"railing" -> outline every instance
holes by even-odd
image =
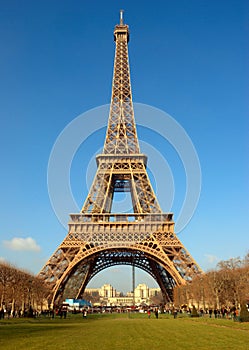
[[[80,213],[78,214],[70,214],[71,220],[73,222],[81,223],[82,222],[86,222],[107,223],[117,222],[121,223],[122,222],[127,223],[131,222],[131,223],[154,222],[173,222],[173,213],[166,213],[162,214],[158,213],[152,213],[146,214],[142,213],[131,213],[125,214],[121,213],[111,214],[113,213],[105,214],[96,214]]]

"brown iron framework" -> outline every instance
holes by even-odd
[[[50,303],[55,304],[67,298],[80,298],[90,280],[103,269],[118,264],[132,265],[142,269],[150,274],[159,284],[166,301],[171,301],[174,286],[184,284],[196,274],[201,273],[201,270],[180,241],[174,232],[173,213],[163,213],[153,190],[146,169],[147,157],[140,152],[136,129],[132,99],[128,53],[129,29],[127,25],[123,24],[123,11],[120,15],[120,23],[115,27],[114,38],[116,45],[110,112],[103,153],[96,157],[98,168],[91,188],[80,213],[70,215],[69,232],[61,244],[39,273],[40,277],[50,284],[51,290]],[[112,213],[113,196],[115,192],[130,192],[134,213]]]

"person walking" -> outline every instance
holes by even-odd
[[[87,317],[87,310],[85,309],[83,309],[83,319],[86,319]]]
[[[150,309],[148,309],[147,312],[148,317],[150,320],[151,313]]]

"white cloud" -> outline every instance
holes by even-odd
[[[14,237],[14,238],[8,241],[7,240],[3,241],[4,246],[8,249],[18,251],[40,251],[40,247],[39,246],[34,239],[30,237],[24,238],[18,237]]]
[[[0,256],[0,262],[5,262],[6,261],[5,258]]]
[[[219,258],[213,255],[207,254],[205,254],[206,260],[207,258],[208,263],[213,264],[218,262],[219,260]]]

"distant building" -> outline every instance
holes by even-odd
[[[115,288],[109,284],[105,284],[99,289],[99,293],[100,297],[107,298],[111,298],[120,296],[120,292],[117,292]]]
[[[100,304],[111,306],[127,306],[135,304],[137,305],[146,304],[151,304],[151,298],[155,296],[160,292],[160,288],[150,288],[145,284],[140,284],[136,287],[134,293],[134,297],[132,292],[128,292],[126,296],[121,296],[122,293],[118,291],[109,284],[105,284],[100,288],[89,288],[85,289],[85,292],[93,296],[98,293],[100,297]]]
[[[150,298],[158,295],[161,291],[161,289],[159,288],[150,288],[149,291],[149,296]]]
[[[145,284],[139,284],[135,289],[135,301],[139,303],[145,303],[149,302],[149,287]]]
[[[96,296],[98,295],[103,298],[110,298],[120,296],[121,293],[116,291],[116,289],[112,286],[109,284],[105,284],[100,288],[87,288],[85,289],[85,293],[89,294],[92,296]]]

